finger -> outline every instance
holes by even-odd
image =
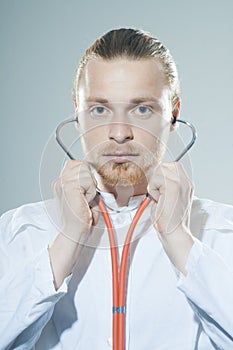
[[[176,191],[175,185],[176,179],[176,174],[175,176],[176,168],[175,164],[168,164],[162,163],[159,167],[155,169],[155,171],[151,177],[150,182],[148,188],[149,192],[155,200],[156,202],[152,208],[152,213],[151,213],[154,226],[158,231],[162,233],[165,229],[170,218],[171,213],[170,210],[166,210],[165,205],[169,208],[174,208],[174,202],[177,198],[175,191]]]
[[[67,170],[77,166],[84,163],[87,163],[81,160],[74,160],[68,159],[65,163],[61,172],[62,173],[63,173]]]
[[[68,171],[66,168],[66,172],[63,172],[61,176],[63,186],[67,187],[68,185],[74,189],[79,191],[79,193],[85,197],[88,203],[92,201],[95,197],[96,193],[97,182],[92,173],[91,170],[90,166],[86,163],[82,162],[79,162],[79,163],[75,165],[71,165]]]
[[[148,188],[148,192],[152,198],[156,203],[158,203],[160,196],[160,194],[159,189],[155,189],[149,190]]]
[[[99,205],[95,205],[95,206],[91,208],[92,215],[93,219],[93,226],[97,225],[98,222],[100,217],[100,210],[98,206]]]
[[[79,169],[78,179],[79,185],[82,191],[82,192],[86,199],[88,203],[89,203],[94,200],[94,199],[96,195],[97,182],[93,174],[89,165],[83,164],[85,165],[80,166]]]
[[[61,182],[60,178],[55,178],[57,179],[53,180],[51,185],[52,191],[54,195],[54,197],[60,198],[62,193]]]
[[[147,190],[148,192],[156,202],[158,202],[160,195],[164,193],[165,191],[165,178],[163,169],[161,165],[156,168],[155,168],[153,173],[151,173],[151,175],[149,179]]]

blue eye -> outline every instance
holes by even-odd
[[[142,105],[140,106],[138,106],[134,111],[134,113],[138,116],[147,116],[151,115],[152,111],[150,107]]]
[[[104,107],[95,107],[95,109],[94,107],[92,111],[95,111],[96,114],[100,114],[100,115],[104,113],[105,109]]]
[[[139,112],[143,114],[144,114],[149,111],[149,108],[144,106],[139,106],[141,107],[138,107]]]
[[[106,117],[110,114],[109,113],[108,109],[103,106],[96,106],[90,109],[90,115],[94,118]]]

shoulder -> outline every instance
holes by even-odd
[[[9,210],[3,214],[0,218],[0,240],[6,244],[11,242],[21,233],[28,230],[29,228],[36,229],[40,231],[52,230],[53,227],[56,226],[57,220],[55,201],[52,199],[48,199],[48,200],[25,204],[16,208]]]
[[[202,199],[195,197],[192,205],[190,226],[192,234],[201,241],[216,251],[221,255],[232,265],[233,265],[231,248],[233,244],[233,206],[231,205],[218,202],[208,199]]]
[[[228,204],[217,202],[210,199],[202,199],[195,196],[192,204],[191,217],[194,225],[195,220],[201,220],[201,229],[212,229],[229,230],[233,230],[233,206]]]

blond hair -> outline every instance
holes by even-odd
[[[173,108],[180,99],[180,87],[177,68],[174,60],[168,49],[156,38],[146,31],[129,28],[128,29],[122,28],[120,29],[111,30],[96,40],[86,51],[78,65],[75,75],[73,93],[74,102],[77,104],[77,95],[80,78],[85,67],[88,61],[93,58],[100,58],[107,61],[118,58],[125,58],[135,60],[150,58],[155,58],[161,63],[166,80],[171,92],[171,98]]]

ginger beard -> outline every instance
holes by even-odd
[[[152,149],[147,149],[141,145],[133,144],[124,145],[120,146],[110,144],[100,147],[93,152],[87,156],[87,159],[95,169],[100,176],[101,180],[104,185],[115,186],[126,186],[124,187],[140,184],[146,177],[148,172],[152,167],[156,167],[161,161],[164,155],[165,151],[165,145],[156,138]],[[119,152],[139,154],[131,161],[119,163],[116,163],[110,159],[108,160],[105,159],[104,154],[112,153],[116,153]]]

